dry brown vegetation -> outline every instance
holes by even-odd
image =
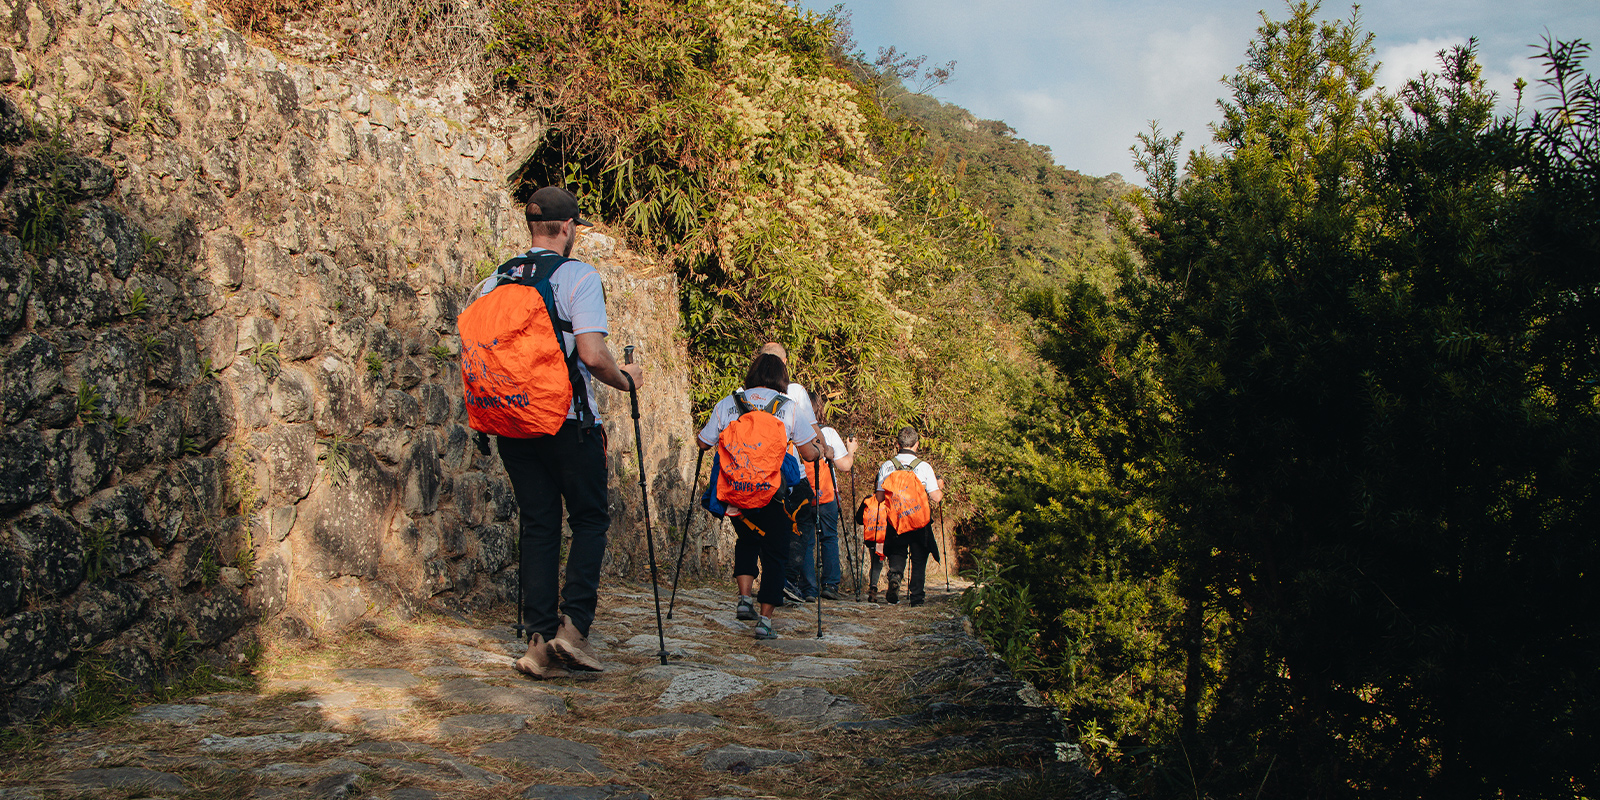
[[[597,747],[616,775],[604,778],[533,768],[515,762],[469,757],[477,746],[510,738],[512,731],[445,732],[438,723],[453,715],[506,712],[507,707],[458,702],[438,691],[445,678],[424,678],[417,686],[394,688],[341,681],[335,669],[397,667],[416,675],[450,660],[440,656],[470,647],[490,658],[507,650],[511,632],[501,619],[428,614],[411,619],[377,616],[363,629],[329,641],[266,641],[254,675],[256,692],[231,692],[175,700],[213,705],[229,715],[195,726],[137,723],[124,718],[96,724],[18,733],[0,757],[0,786],[37,786],[63,797],[79,796],[60,777],[76,769],[134,766],[180,775],[193,788],[192,797],[244,798],[276,780],[258,769],[287,762],[313,766],[335,759],[361,760],[368,794],[408,785],[466,799],[507,797],[534,783],[565,785],[606,782],[643,787],[657,798],[697,798],[720,785],[737,784],[740,794],[792,798],[860,797],[911,798],[919,793],[891,788],[909,777],[976,766],[1012,764],[997,754],[978,752],[926,761],[899,755],[904,746],[970,730],[973,724],[957,720],[911,730],[848,733],[769,717],[754,705],[788,684],[770,683],[752,695],[671,710],[716,715],[724,725],[690,731],[671,739],[635,739],[616,735],[626,718],[656,715],[663,682],[639,677],[638,671],[657,662],[653,655],[630,653],[617,646],[623,638],[655,630],[653,617],[623,614],[618,607],[649,605],[647,600],[604,600],[596,630],[613,641],[603,655],[617,667],[598,679],[531,682],[503,667],[483,667],[477,680],[492,685],[546,691],[564,698],[568,712],[532,720],[527,730]],[[864,650],[834,654],[867,659],[862,675],[823,684],[833,694],[854,698],[878,718],[908,712],[906,679],[933,656],[901,641],[906,634],[921,632],[943,610],[937,603],[923,608],[887,607],[869,612],[879,632]],[[206,735],[238,736],[320,730],[346,733],[350,740],[284,753],[212,757],[201,754],[197,746]],[[699,765],[704,752],[729,743],[812,753],[812,762],[744,774],[708,773]],[[713,660],[739,655],[752,668],[770,667],[795,658],[740,635],[708,629],[702,637]],[[448,756],[506,776],[511,783],[481,787],[455,778],[439,761]],[[351,749],[364,742],[412,742],[413,753],[377,757]],[[363,723],[348,715],[351,706],[398,711],[381,723]],[[841,606],[828,613],[828,625],[863,618]],[[404,758],[419,766],[403,769],[380,761]],[[788,615],[809,624],[810,605]],[[785,638],[808,639],[806,629],[795,629]],[[696,610],[680,605],[679,625]],[[96,797],[141,796],[116,790]],[[884,765],[871,766],[871,758],[888,759]],[[415,771],[437,767],[437,776]]]

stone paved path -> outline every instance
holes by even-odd
[[[782,638],[761,643],[736,615],[727,589],[685,590],[666,629],[669,664],[659,664],[655,611],[647,587],[615,587],[603,602],[590,638],[608,669],[595,677],[536,682],[513,671],[512,661],[525,650],[510,626],[439,617],[383,622],[321,646],[277,646],[263,659],[256,691],[214,694],[145,707],[109,727],[53,733],[45,747],[14,755],[0,774],[0,800],[88,797],[136,798],[486,798],[600,800],[950,796],[1031,788],[1041,797],[1120,797],[1082,773],[1058,716],[965,633],[946,596],[917,609],[850,602],[824,604],[824,636],[817,638],[815,605],[779,609],[774,623]]]

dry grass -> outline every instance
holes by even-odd
[[[569,713],[534,719],[527,730],[597,747],[616,774],[604,777],[577,775],[470,756],[479,745],[508,738],[506,731],[441,734],[437,722],[450,715],[505,711],[443,698],[436,689],[446,678],[429,678],[406,690],[339,681],[335,669],[397,666],[416,675],[462,646],[501,652],[510,630],[500,621],[425,614],[411,619],[375,617],[363,629],[331,641],[265,641],[255,677],[261,693],[226,706],[230,715],[197,728],[123,722],[51,732],[13,732],[0,767],[0,784],[66,787],[51,778],[85,766],[141,766],[180,774],[203,797],[244,798],[269,781],[251,771],[278,762],[313,764],[329,758],[350,758],[349,745],[372,741],[411,741],[420,748],[411,754],[376,757],[423,764],[422,772],[398,769],[365,755],[367,794],[409,785],[468,800],[506,796],[536,782],[563,785],[613,783],[642,787],[661,800],[704,797],[720,786],[744,787],[726,793],[789,798],[911,798],[921,793],[894,785],[927,774],[977,766],[1015,764],[999,753],[965,753],[924,760],[901,755],[905,747],[973,729],[974,723],[954,719],[911,730],[843,732],[769,717],[754,705],[792,684],[771,684],[753,694],[712,705],[689,705],[672,711],[713,714],[725,723],[721,727],[688,731],[673,739],[635,739],[615,735],[625,719],[663,713],[655,704],[663,682],[639,677],[639,669],[657,663],[653,655],[613,650],[606,659],[623,667],[594,681],[530,682],[504,668],[486,664],[477,680],[490,685],[533,687],[565,698]],[[830,692],[856,699],[876,718],[911,712],[902,689],[907,677],[937,656],[919,647],[895,644],[904,635],[925,629],[937,606],[880,610],[883,636],[864,653],[863,674],[821,684]],[[196,754],[199,741],[207,733],[235,736],[307,730],[339,730],[351,741],[285,753],[226,757],[230,770]],[[742,774],[706,773],[700,765],[707,752],[728,743],[811,753],[812,761]],[[399,730],[347,725],[334,712],[294,705],[329,691],[350,695],[362,707],[398,709]],[[796,658],[739,635],[710,628],[695,638],[711,644],[707,654],[753,656],[750,667],[767,667]],[[621,615],[617,607],[648,605],[649,601],[611,599],[601,610],[597,627],[619,641],[655,628],[653,617]],[[482,787],[461,779],[440,760],[439,753],[501,773],[512,783]],[[706,608],[681,595],[676,625],[694,625]],[[858,618],[841,607],[829,615],[832,624]],[[785,615],[801,620],[809,607]],[[886,765],[869,766],[870,758],[888,759]],[[626,585],[615,590],[649,595]]]
[[[232,26],[266,44],[279,46],[292,40],[298,32],[315,31],[336,41],[343,56],[401,69],[403,73],[421,76],[459,75],[470,85],[481,89],[492,84],[493,70],[490,58],[490,37],[494,29],[493,18],[498,2],[453,2],[449,0],[215,0],[210,5],[224,14]]]

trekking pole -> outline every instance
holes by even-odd
[[[861,602],[861,590],[866,566],[859,563],[862,542],[859,527],[856,521],[857,509],[856,474],[857,470],[853,464],[850,472],[852,480],[851,513],[853,536],[855,545],[852,549],[851,563],[856,569],[855,582],[855,602]]]
[[[816,470],[817,478],[812,501],[816,511],[814,515],[813,526],[816,551],[816,571],[820,585],[820,574],[824,567],[822,556],[822,542],[820,536],[820,510],[821,456],[813,463]],[[823,638],[822,613],[824,599],[821,594],[819,585],[816,601],[817,609],[817,639]],[[820,447],[827,447],[825,441]]]
[[[656,620],[658,629],[658,655],[661,665],[667,665],[668,657],[664,642],[664,628],[659,598],[658,570],[653,542],[648,501],[638,399],[634,381],[629,373],[623,372],[624,376],[627,380],[631,402],[639,469],[639,481],[646,532],[647,548],[655,605]],[[632,365],[634,345],[629,345],[624,348],[625,364]]]
[[[939,529],[940,544],[946,542],[945,538],[945,527],[943,522],[942,505],[942,501],[937,508]],[[950,593],[949,577],[950,567],[948,559],[952,554],[949,552],[945,552],[946,559],[941,559],[945,574],[946,594]]]
[[[697,488],[705,451],[700,449],[697,461],[689,499],[683,518],[683,531],[680,543],[680,550],[675,571],[672,594],[669,603],[666,619],[671,620],[675,606],[675,599],[686,549],[691,513],[693,508],[695,491]]]
[[[519,640],[526,640],[525,634],[526,626],[524,622],[523,599],[523,589],[521,576],[522,568],[519,555],[517,582],[517,621],[514,627]]]
[[[844,550],[839,550],[841,577],[841,584],[846,574],[850,575],[852,581],[859,585],[859,576],[855,572],[855,563]],[[842,501],[842,495],[837,479],[837,471],[830,459],[829,465],[835,491],[836,501]],[[847,540],[844,535],[843,507],[841,510],[841,517],[836,523],[836,544]],[[853,509],[851,510],[852,520],[851,531],[854,532],[853,515]],[[838,502],[841,507],[844,503]],[[856,592],[859,594],[859,587]]]

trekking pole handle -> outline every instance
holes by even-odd
[[[630,366],[633,362],[633,352],[636,346],[632,345],[628,345],[624,347],[624,363]]]
[[[634,345],[628,345],[624,347],[624,365],[630,365],[633,363],[633,357]],[[632,375],[624,371],[623,375],[628,384],[628,390],[632,395],[636,389]],[[633,402],[634,404],[634,418],[638,419],[637,399],[635,394]]]

